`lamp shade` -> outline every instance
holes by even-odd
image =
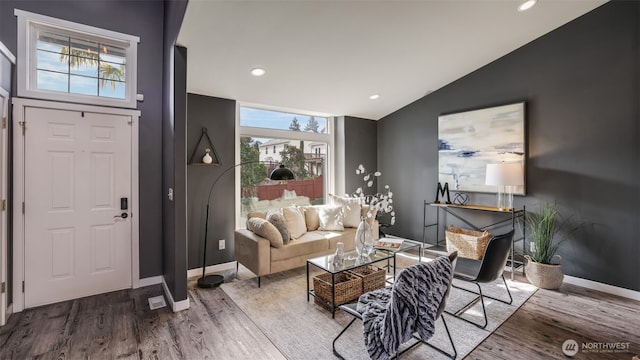
[[[518,162],[513,163],[502,163],[488,164],[487,163],[485,185],[511,186],[517,186],[524,185],[524,176],[522,164]]]
[[[280,164],[279,167],[278,167],[271,172],[270,177],[271,180],[292,180],[295,178],[293,172],[289,169],[284,166],[285,165]]]

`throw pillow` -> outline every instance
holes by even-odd
[[[307,231],[314,231],[318,229],[320,225],[319,216],[319,207],[315,206],[304,206],[300,208],[304,214]]]
[[[343,222],[344,227],[357,227],[360,222],[361,211],[360,200],[357,198],[342,197],[330,194],[329,197],[332,205],[337,206],[341,206],[343,210]]]
[[[272,247],[279,248],[283,246],[284,242],[281,234],[277,228],[273,224],[266,220],[258,217],[254,217],[247,220],[247,229],[264,238],[268,240]]]
[[[290,239],[290,233],[288,229],[286,221],[283,215],[278,212],[274,212],[268,215],[267,220],[276,227],[276,228],[281,234],[284,245],[288,244]]]
[[[344,231],[342,210],[342,206],[324,206],[319,209],[319,221],[320,223],[319,230],[336,231]]]
[[[306,233],[307,229],[306,226],[305,219],[300,209],[293,207],[283,208],[283,214],[285,219],[292,239],[297,239]]]
[[[258,211],[248,212],[247,216],[248,220],[250,218],[256,217],[258,218],[265,219],[266,221],[267,214],[264,212]]]

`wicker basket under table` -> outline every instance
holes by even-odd
[[[363,294],[377,289],[385,287],[386,281],[386,269],[373,266],[369,265],[365,266],[359,267],[349,271],[351,273],[361,278],[362,280],[362,292]]]
[[[484,232],[458,228],[452,226],[446,230],[446,243],[448,252],[458,251],[458,256],[472,259],[481,260],[484,254],[484,252],[491,238],[491,234],[485,230]]]
[[[334,307],[351,302],[358,299],[362,293],[362,278],[347,272],[335,274],[335,300]],[[314,302],[330,310],[330,306],[332,299],[332,292],[331,273],[324,273],[313,277],[313,289],[316,296],[314,298]]]

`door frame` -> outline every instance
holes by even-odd
[[[4,325],[12,311],[8,296],[8,256],[7,252],[8,246],[8,208],[0,209],[1,214],[0,219],[0,282],[5,286],[0,295],[0,326]],[[4,205],[8,204],[8,178],[9,174],[8,159],[8,122],[9,94],[5,89],[0,88],[0,102],[2,103],[0,117],[3,123],[0,127],[2,142],[2,146],[0,149],[0,177],[0,201],[4,201]]]
[[[23,205],[25,197],[25,138],[22,133],[22,125],[25,115],[25,108],[30,107],[74,111],[79,111],[117,115],[132,116],[131,133],[131,201],[129,205],[130,209],[131,229],[131,278],[132,288],[138,288],[140,283],[139,267],[139,119],[142,113],[138,110],[133,110],[47,101],[19,98],[12,98],[13,109],[13,257],[13,312],[21,312],[25,306],[25,299],[22,286],[25,276],[25,253],[24,249],[25,241]]]

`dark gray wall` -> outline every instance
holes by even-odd
[[[222,162],[221,166],[188,165],[187,170],[187,197],[188,265],[189,269],[202,267],[207,196],[213,181],[227,169],[235,165],[235,123],[236,101],[189,93],[188,98],[187,119],[187,155],[190,156],[198,141],[203,127],[208,128],[208,133]],[[235,229],[235,171],[232,170],[224,174],[211,193],[206,266],[234,261],[234,242],[233,233]],[[226,250],[218,250],[218,242],[221,238],[226,240]],[[197,153],[194,161],[200,161],[204,154]]]
[[[163,88],[162,164],[162,191],[161,196],[163,216],[162,220],[163,238],[163,276],[174,301],[181,301],[187,299],[186,232],[186,186],[185,182],[186,172],[185,147],[186,131],[186,96],[187,48],[176,46],[177,37],[186,9],[187,1],[166,1],[164,11],[164,45]],[[170,187],[173,191],[173,200],[169,199],[168,195]],[[173,92],[171,88],[172,81],[174,86]]]
[[[405,107],[379,121],[378,136],[378,161],[384,180],[393,187],[397,218],[392,234],[420,239],[422,234],[422,199],[433,200],[437,183],[437,117],[442,114],[525,100],[527,105],[528,150],[527,175],[527,197],[516,197],[516,206],[526,205],[529,210],[535,210],[540,202],[546,200],[556,201],[565,215],[582,225],[562,246],[563,268],[566,274],[634,290],[640,290],[640,181],[640,125],[639,108],[640,66],[639,27],[640,11],[638,2],[615,2],[608,3],[459,80]],[[474,195],[473,203],[492,205],[496,196]],[[384,174],[407,174],[393,179]]]
[[[161,187],[162,169],[162,140],[163,37],[164,5],[162,1],[95,0],[91,1],[25,1],[1,0],[0,5],[1,10],[0,29],[0,39],[17,56],[17,19],[14,15],[14,8],[138,36],[141,40],[138,47],[138,93],[144,94],[146,100],[138,103],[138,108],[141,112],[139,139],[140,207],[140,250],[140,278],[162,275],[162,226],[162,200],[163,192]]]
[[[344,121],[345,143],[344,142],[345,160],[345,191],[350,194],[363,185],[363,176],[358,175],[354,172],[361,163],[369,173],[377,170],[377,125],[376,121],[355,117],[345,116]]]

